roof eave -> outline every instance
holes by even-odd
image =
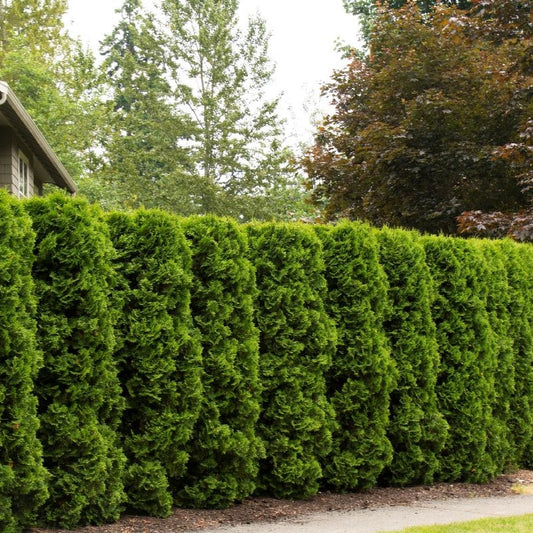
[[[39,150],[38,156],[42,159],[43,166],[47,169],[54,183],[58,186],[66,189],[73,194],[77,192],[77,187],[72,178],[59,159],[40,130],[11,89],[7,83],[0,81],[0,89],[2,105],[7,105],[13,112],[18,121],[17,127],[22,127],[28,138],[33,139]]]

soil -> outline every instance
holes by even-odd
[[[378,508],[384,506],[411,505],[419,501],[426,501],[459,498],[505,496],[516,494],[521,491],[531,493],[533,489],[533,470],[520,470],[511,474],[503,474],[487,484],[477,484],[459,483],[449,484],[441,483],[428,486],[420,486],[404,488],[376,488],[367,492],[339,494],[325,492],[305,501],[289,501],[263,497],[251,498],[226,510],[174,509],[170,517],[163,519],[135,516],[124,516],[119,522],[110,525],[85,527],[71,530],[33,528],[29,533],[166,533],[199,531],[203,529],[259,522],[268,522],[294,519],[300,516],[331,511],[343,511]]]

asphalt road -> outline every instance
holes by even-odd
[[[482,498],[454,499],[438,501],[420,502],[411,506],[395,506],[345,512],[330,512],[300,517],[296,520],[273,523],[258,523],[205,530],[201,533],[372,533],[396,531],[410,526],[444,524],[486,518],[528,514],[533,513],[533,495],[521,495],[517,496]]]

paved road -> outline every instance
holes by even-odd
[[[460,521],[465,521],[488,517],[498,517],[533,513],[533,495],[517,495],[505,497],[476,498],[421,502],[411,506],[396,506],[346,512],[330,512],[300,517],[296,520],[276,523],[260,523],[205,530],[201,533],[373,533],[399,530],[409,526],[443,524]]]

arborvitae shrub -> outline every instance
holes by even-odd
[[[111,261],[113,249],[99,210],[83,201],[57,194],[44,198],[36,198],[25,204],[37,234],[33,272],[38,296],[38,342],[44,356],[44,365],[36,380],[41,426],[39,435],[44,447],[44,463],[50,472],[50,497],[42,510],[42,520],[65,527],[117,520],[124,500],[122,476],[124,458],[116,432],[121,416],[123,401],[113,356],[114,340],[113,325],[116,315],[108,304],[112,274]]]
[[[498,243],[502,251],[507,272],[508,289],[509,293],[507,302],[510,321],[508,328],[508,334],[512,341],[512,349],[514,364],[514,388],[508,392],[510,405],[509,431],[511,438],[511,467],[533,467],[533,448],[531,444],[533,433],[533,278],[533,247],[506,240]]]
[[[395,372],[383,326],[384,313],[387,302],[387,281],[383,270],[379,263],[377,238],[375,230],[364,224],[343,223],[335,227],[317,227],[316,231],[322,242],[328,291],[325,299],[327,312],[334,321],[337,329],[337,347],[331,367],[326,375],[327,393],[335,411],[337,425],[333,434],[333,448],[324,461],[324,481],[326,485],[342,491],[370,488],[376,484],[378,476],[391,460],[392,450],[390,442],[386,435],[389,418],[389,397],[394,381]]]
[[[256,267],[258,294],[256,302],[256,314],[260,332],[260,376],[263,389],[262,410],[258,425],[258,430],[266,445],[266,457],[261,463],[259,489],[277,497],[302,498],[317,493],[322,474],[321,461],[331,449],[331,431],[334,414],[326,396],[325,374],[329,369],[335,346],[335,327],[325,311],[323,302],[326,292],[323,260],[320,242],[310,227],[293,224],[248,225],[250,241],[250,255]]]
[[[496,467],[487,448],[489,436],[493,430],[492,407],[494,348],[486,307],[486,289],[480,282],[479,267],[483,262],[483,257],[469,242],[462,239],[441,237],[425,237],[421,239],[425,247],[427,262],[436,285],[437,295],[432,306],[432,313],[437,329],[437,339],[441,360],[437,384],[438,405],[450,426],[448,437],[441,455],[438,479],[445,481],[485,482],[495,474]]]
[[[36,348],[35,298],[31,270],[33,258],[33,247],[35,236],[31,228],[31,221],[24,211],[20,202],[13,199],[4,191],[0,189],[0,421],[0,525],[0,531],[7,533],[15,533],[27,526],[33,525],[37,509],[47,498],[46,480],[47,476],[42,464],[42,447],[37,438],[38,421],[37,414],[37,400],[34,394],[33,381],[42,363],[41,355]]]
[[[511,400],[515,394],[515,361],[512,347],[513,339],[510,335],[510,323],[511,317],[509,310],[511,296],[507,269],[505,263],[505,257],[501,248],[496,241],[480,241],[470,240],[469,244],[478,248],[482,255],[485,269],[481,274],[482,280],[487,286],[486,306],[492,332],[492,337],[494,356],[492,378],[492,388],[491,401],[493,420],[493,428],[489,434],[488,450],[495,465],[496,473],[500,473],[510,468],[517,468],[518,462],[512,450],[513,435],[510,430]]]
[[[125,483],[129,509],[157,516],[166,516],[170,513],[173,501],[169,480],[175,482],[184,475],[188,458],[186,448],[199,413],[201,397],[201,358],[200,347],[193,330],[190,308],[191,256],[189,248],[176,218],[163,212],[142,210],[132,214],[112,214],[107,219],[117,256],[115,263],[119,279],[117,300],[121,308],[121,316],[117,325],[117,349],[115,354],[126,401],[126,405],[120,430],[128,463],[126,468]]]
[[[209,217],[193,217],[183,221],[183,227],[192,251],[193,286],[191,296],[191,305],[195,325],[200,332],[203,351],[203,370],[202,379],[204,391],[200,415],[189,447],[190,459],[183,485],[177,494],[178,503],[189,506],[223,508],[250,495],[255,490],[259,459],[264,449],[254,429],[259,415],[260,390],[258,376],[258,331],[253,322],[253,299],[256,291],[253,267],[247,257],[247,240],[245,232],[232,220]]]
[[[391,395],[390,427],[387,432],[393,447],[393,459],[381,478],[384,483],[394,485],[405,485],[419,483],[432,483],[439,464],[438,457],[444,445],[448,429],[447,424],[438,408],[435,389],[439,364],[439,356],[436,338],[436,329],[431,314],[431,306],[434,295],[433,281],[425,260],[425,252],[416,235],[410,232],[385,228],[378,233],[380,248],[380,260],[388,279],[390,308],[384,325],[390,342],[392,356],[398,371],[397,383]]]

